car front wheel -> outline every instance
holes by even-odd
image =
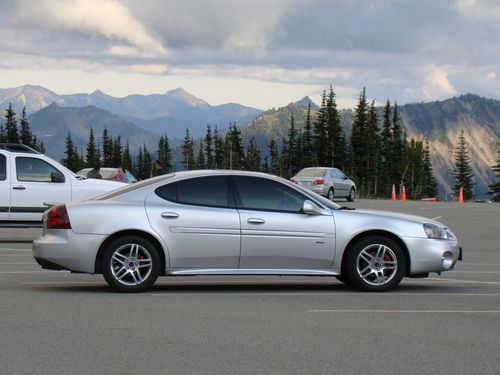
[[[103,259],[103,275],[108,284],[117,291],[124,292],[140,292],[150,288],[154,283],[158,277],[160,268],[160,259],[155,246],[145,239],[137,236],[127,236],[114,241],[109,245],[105,251]]]
[[[393,240],[387,237],[381,236],[369,236],[362,239],[355,244],[353,249],[348,256],[347,269],[348,280],[355,286],[362,290],[367,291],[381,292],[390,290],[396,287],[401,282],[405,265],[405,256],[399,245]]]

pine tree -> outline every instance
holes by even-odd
[[[459,142],[456,149],[455,154],[455,164],[454,169],[452,173],[455,179],[455,183],[454,187],[457,197],[461,186],[463,189],[464,199],[468,200],[472,199],[474,195],[473,191],[474,187],[473,179],[474,173],[470,165],[469,151],[465,141],[464,133],[462,129],[459,139]]]
[[[205,169],[206,167],[205,159],[204,154],[204,147],[202,139],[201,141],[200,139],[197,152],[197,156],[195,164],[195,169]]]
[[[240,170],[243,165],[244,159],[244,150],[240,131],[238,129],[235,124],[230,124],[229,127],[228,133],[226,133],[225,148],[225,159],[226,169],[231,169]]]
[[[366,194],[367,183],[366,178],[366,170],[364,161],[364,157],[366,150],[366,133],[368,112],[367,114],[368,107],[366,97],[366,90],[364,87],[358,99],[357,105],[355,109],[355,114],[352,128],[350,144],[350,158],[351,175],[357,183],[357,189],[360,195]]]
[[[423,177],[425,153],[423,142],[413,139],[411,139],[405,148],[405,160],[407,161],[408,171],[404,184],[406,188],[407,197],[414,199],[420,198],[422,194]]]
[[[343,132],[343,130],[340,125],[340,116],[338,111],[334,92],[331,85],[327,101],[327,126],[328,144],[327,165],[332,167],[343,168],[344,158],[345,138]]]
[[[188,128],[186,128],[185,136],[181,147],[182,151],[184,168],[187,170],[191,170],[194,169],[195,165],[194,160],[194,149],[193,140],[191,136]]]
[[[433,172],[433,168],[431,160],[430,148],[428,140],[426,140],[425,143],[423,164],[422,179],[422,197],[437,197],[437,183],[434,177]]]
[[[251,137],[247,149],[245,160],[245,170],[254,171],[261,171],[261,155],[260,150],[256,142],[254,137]]]
[[[129,144],[128,139],[123,153],[122,163],[122,167],[126,170],[131,171],[133,170],[132,159],[130,152]]]
[[[151,154],[148,150],[145,144],[143,146],[143,174],[142,179],[146,179],[152,177],[153,165],[153,159]]]
[[[270,169],[270,173],[273,174],[278,174],[279,172],[279,157],[278,148],[273,136],[270,141],[269,145]]]
[[[123,147],[121,144],[121,136],[117,136],[112,143],[112,166],[115,167],[120,167],[122,164],[122,157]]]
[[[224,168],[225,147],[223,138],[218,134],[217,126],[216,125],[214,131],[213,135],[214,155],[214,168],[219,169]]]
[[[366,135],[366,154],[364,159],[365,163],[365,168],[367,176],[367,194],[377,196],[379,191],[379,182],[378,178],[380,173],[381,159],[380,148],[381,142],[380,138],[377,113],[375,107],[375,101],[373,100],[370,105],[368,112]]]
[[[327,142],[328,142],[327,135],[327,129],[328,113],[326,100],[326,91],[323,91],[322,97],[321,104],[316,120],[314,123],[314,166],[326,166],[327,162],[329,148]]]
[[[306,119],[303,132],[302,153],[302,167],[309,167],[313,165],[313,153],[312,134],[311,111],[311,102],[309,102],[308,107]]]
[[[207,170],[208,169],[214,169],[215,167],[214,151],[213,138],[211,128],[211,126],[207,124],[207,128],[204,142],[205,152],[206,162],[205,162]]]
[[[383,117],[383,125],[381,135],[381,144],[380,148],[381,154],[381,164],[382,162],[380,173],[381,189],[380,189],[382,196],[386,197],[390,194],[392,186],[391,178],[392,162],[393,162],[392,155],[392,144],[391,107],[390,102],[388,99],[384,108]]]
[[[7,139],[5,130],[3,124],[0,124],[0,143],[4,143],[7,142]]]
[[[487,194],[492,194],[493,196],[492,200],[499,202],[500,202],[500,142],[497,142],[497,164],[493,167],[492,168],[496,175],[497,182],[496,180],[496,182],[489,185],[489,190]]]
[[[60,161],[61,163],[74,172],[79,170],[82,164],[79,157],[77,149],[72,140],[70,132],[69,131],[66,140],[66,146],[65,153],[66,157]]]
[[[24,106],[22,113],[22,115],[20,121],[20,139],[21,143],[27,146],[34,148],[36,148],[36,138],[31,132],[29,123],[27,119],[25,107]]]
[[[11,143],[19,143],[20,140],[17,125],[16,115],[13,109],[12,108],[12,104],[9,103],[9,107],[8,108],[5,112],[5,130],[6,142]]]
[[[103,129],[102,144],[102,161],[103,167],[113,167],[113,150],[112,139],[109,137],[108,132],[106,128]]]
[[[401,195],[404,178],[406,170],[408,165],[404,158],[404,151],[405,143],[402,134],[401,126],[399,122],[399,119],[397,102],[395,102],[393,111],[392,128],[392,143],[391,152],[392,166],[390,178],[391,178],[391,184],[394,184],[399,187],[399,192]]]
[[[86,167],[90,167],[93,168],[100,165],[100,160],[98,159],[98,155],[95,143],[94,132],[92,127],[90,127],[89,134],[89,139],[86,150]]]
[[[140,180],[144,179],[145,172],[144,169],[144,160],[142,148],[140,146],[134,170],[134,173],[137,179]]]
[[[288,176],[293,176],[297,172],[299,168],[300,158],[300,152],[298,138],[298,133],[295,124],[293,113],[292,112],[290,119],[290,126],[288,131],[288,135],[287,148],[288,154],[281,153],[286,158],[287,162],[285,166],[286,172]]]

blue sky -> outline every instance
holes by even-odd
[[[414,1],[380,0],[374,1],[338,0],[161,0],[141,0],[5,0],[0,3],[0,26],[0,88],[7,88],[29,83],[44,86],[60,94],[101,90],[113,96],[123,96],[133,93],[161,93],[180,86],[212,104],[235,102],[264,109],[282,106],[308,95],[318,102],[322,90],[332,84],[341,107],[352,107],[362,87],[366,85],[368,96],[381,104],[387,98],[401,103],[437,100],[470,92],[498,99],[500,90],[500,2],[468,0]]]

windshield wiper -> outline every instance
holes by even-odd
[[[355,208],[346,206],[341,206],[337,209],[340,210],[355,210]]]

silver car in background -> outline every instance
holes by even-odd
[[[330,200],[337,198],[345,198],[351,202],[355,200],[356,187],[353,181],[348,178],[343,172],[336,168],[318,167],[311,167],[300,170],[295,176],[291,178],[292,182],[297,184],[316,193],[326,197]]]
[[[33,241],[33,255],[42,268],[83,273],[102,273],[109,285],[121,292],[139,292],[151,287],[159,276],[193,275],[295,275],[333,277],[367,291],[385,291],[396,287],[404,277],[425,277],[430,272],[440,272],[452,269],[461,255],[455,236],[445,225],[427,218],[396,213],[352,209],[336,203],[279,177],[261,173],[237,171],[204,171],[181,172],[144,180],[89,201],[72,202],[52,208],[44,213],[42,236]]]

